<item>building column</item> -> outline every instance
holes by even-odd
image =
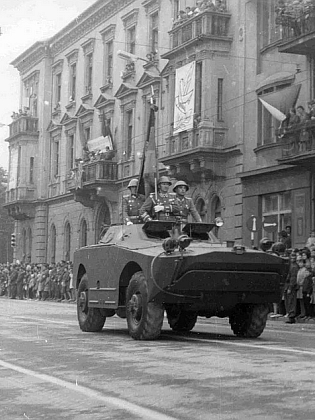
[[[35,263],[46,263],[47,243],[47,205],[43,204],[36,207],[35,216],[34,226],[33,241],[33,254],[35,258]]]

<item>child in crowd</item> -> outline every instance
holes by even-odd
[[[306,315],[303,297],[303,284],[306,278],[309,274],[309,273],[305,266],[305,262],[299,254],[297,261],[299,268],[297,275],[297,301],[299,305],[300,309],[300,315],[297,317],[300,319],[305,319]]]

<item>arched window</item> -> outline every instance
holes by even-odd
[[[70,224],[68,221],[65,226],[65,241],[64,254],[64,258],[66,261],[70,261],[71,260],[70,255],[71,257],[71,229]]]
[[[55,263],[56,261],[56,229],[54,224],[51,225],[50,234],[50,259],[51,263]]]
[[[82,247],[86,246],[87,244],[87,224],[85,219],[82,219],[80,226],[80,230],[79,234],[80,234],[79,242],[79,246]]]

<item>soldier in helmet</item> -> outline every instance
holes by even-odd
[[[139,211],[145,200],[144,196],[140,194],[137,194],[138,180],[134,178],[135,179],[131,179],[128,185],[128,189],[130,190],[130,196],[123,196],[123,216],[124,222],[128,225],[133,224],[137,224],[142,223],[142,219],[140,217]]]
[[[195,222],[202,222],[202,220],[191,198],[185,197],[186,192],[190,189],[187,183],[183,181],[177,181],[175,185],[174,186],[173,190],[176,194],[176,202],[179,206],[180,208],[180,212],[181,222],[187,223],[188,215],[191,214]]]
[[[151,193],[144,203],[140,210],[140,215],[144,222],[154,219],[160,220],[177,221],[176,217],[180,217],[180,209],[178,205],[175,201],[176,197],[174,193],[168,193],[169,188],[172,184],[170,180],[167,176],[162,176],[158,182],[158,192],[156,197],[155,193]]]

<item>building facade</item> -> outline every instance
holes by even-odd
[[[190,184],[190,193],[203,220],[209,222],[222,215],[225,223],[218,233],[221,239],[250,244],[250,233],[244,226],[251,215],[277,217],[277,229],[292,224],[294,241],[298,244],[304,241],[311,224],[311,190],[312,176],[308,165],[301,165],[293,155],[285,155],[286,136],[278,137],[276,122],[260,101],[269,93],[299,85],[299,100],[307,101],[312,97],[310,80],[312,57],[287,50],[283,22],[276,22],[276,1],[268,0],[202,2],[200,9],[191,13],[186,7],[195,7],[195,0],[121,0],[113,1],[99,0],[61,31],[47,41],[39,41],[13,61],[21,76],[21,110],[13,115],[8,141],[10,150],[9,182],[6,194],[6,206],[10,215],[14,218],[17,243],[15,258],[38,262],[70,260],[75,249],[98,241],[103,225],[122,222],[122,197],[126,193],[129,180],[139,174],[147,128],[152,93],[159,108],[156,118],[155,135],[160,174],[168,174],[175,181],[181,178]],[[113,152],[110,160],[97,152],[108,140]],[[137,60],[123,60],[119,49],[141,58]],[[255,238],[256,243],[266,232],[258,231]]]

